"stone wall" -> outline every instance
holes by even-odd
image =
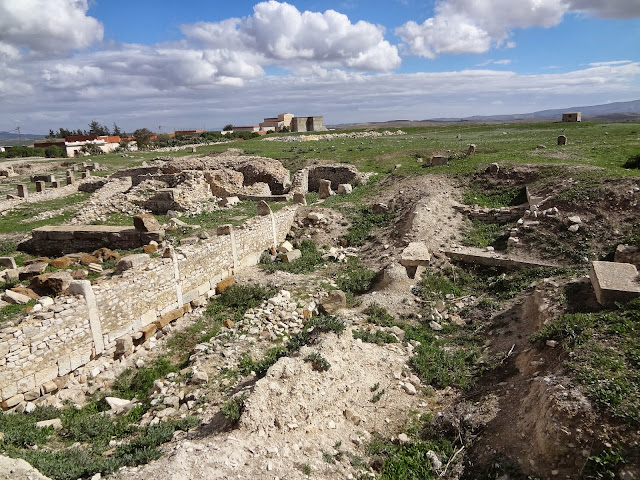
[[[216,284],[239,269],[257,263],[263,251],[284,240],[292,225],[296,207],[286,207],[278,212],[252,219],[240,227],[228,230],[230,234],[217,236],[202,243],[169,250],[167,258],[152,258],[146,263],[92,286],[88,281],[75,281],[70,288],[71,295],[57,297],[52,305],[41,306],[39,310],[30,312],[18,326],[0,329],[0,404],[4,410],[26,399],[34,399],[50,390],[52,382],[58,382],[99,355],[115,355],[117,339],[132,335],[143,341],[164,325],[190,310],[192,304],[199,304],[214,295]]]

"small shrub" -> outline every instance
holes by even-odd
[[[178,367],[170,362],[165,356],[159,356],[151,366],[142,368],[135,370],[130,368],[125,370],[116,380],[113,385],[113,391],[119,396],[129,399],[136,397],[140,399],[146,398],[155,380],[166,376],[168,373],[177,371]]]
[[[521,205],[527,201],[526,192],[525,187],[516,187],[505,190],[492,193],[485,191],[473,189],[466,192],[463,196],[463,203],[470,205],[477,205],[490,208],[496,208]]]
[[[221,411],[224,417],[231,421],[235,424],[239,421],[244,410],[247,393],[242,393],[244,394],[234,396],[229,398],[225,401],[221,407]]]
[[[373,238],[372,229],[383,226],[387,224],[392,220],[394,215],[391,211],[384,213],[377,214],[369,207],[363,207],[352,216],[352,224],[347,233],[342,238],[348,246],[361,246]]]
[[[266,270],[271,271],[284,271],[299,274],[309,273],[313,271],[323,264],[322,254],[317,248],[316,244],[310,240],[304,240],[299,244],[293,246],[299,248],[302,254],[301,258],[297,259],[290,263],[279,262],[271,262],[271,256],[268,256],[268,260],[263,263],[261,258],[261,267]]]
[[[358,330],[356,329],[352,331],[353,339],[361,339],[363,342],[379,344],[395,343],[399,340],[394,335],[388,332],[380,330],[377,330],[373,333],[367,330]]]
[[[640,169],[640,154],[639,154],[629,158],[622,166],[623,168],[628,169]]]
[[[338,288],[348,294],[355,295],[362,294],[368,292],[373,285],[373,281],[376,276],[376,272],[368,269],[357,259],[352,257],[348,261],[347,265],[341,270],[336,281]]]
[[[376,392],[375,392],[370,401],[372,403],[376,403],[381,399],[385,392],[385,389],[382,389]]]
[[[391,315],[387,311],[385,308],[376,303],[372,303],[363,311],[368,317],[368,321],[371,323],[382,326],[389,327],[396,325],[397,323],[396,319]]]
[[[331,366],[330,362],[323,357],[319,352],[315,352],[308,355],[304,358],[304,361],[311,363],[313,370],[322,372],[328,370]]]

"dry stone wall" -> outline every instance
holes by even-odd
[[[225,228],[226,234],[211,238],[202,243],[168,250],[165,258],[152,258],[148,262],[92,286],[88,281],[74,281],[69,291],[76,295],[60,296],[53,301],[39,303],[18,326],[0,329],[0,406],[6,410],[26,399],[34,399],[52,389],[51,383],[73,372],[99,355],[116,355],[116,340],[133,336],[141,341],[169,322],[190,310],[190,302],[201,302],[214,295],[217,283],[242,268],[257,263],[262,252],[283,241],[292,226],[296,207],[285,207],[280,211],[257,217],[236,228]]]

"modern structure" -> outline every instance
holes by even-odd
[[[323,122],[323,116],[311,116],[307,117],[293,117],[291,124],[291,132],[310,132],[329,131],[326,127]]]
[[[568,112],[562,114],[562,122],[581,122],[581,112]]]

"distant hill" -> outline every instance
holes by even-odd
[[[640,100],[626,102],[617,102],[606,104],[590,106],[566,107],[567,108],[545,110],[529,113],[486,116],[474,116],[462,118],[456,117],[447,117],[424,120],[394,120],[382,122],[374,122],[335,126],[334,128],[342,129],[363,128],[395,128],[436,125],[440,123],[461,122],[513,122],[554,121],[560,121],[563,112],[582,111],[582,119],[586,121],[640,121]]]
[[[15,132],[0,131],[0,146],[15,146],[19,145],[24,146],[31,145],[34,140],[40,139],[46,137],[46,135],[28,134],[21,134],[19,135]]]

